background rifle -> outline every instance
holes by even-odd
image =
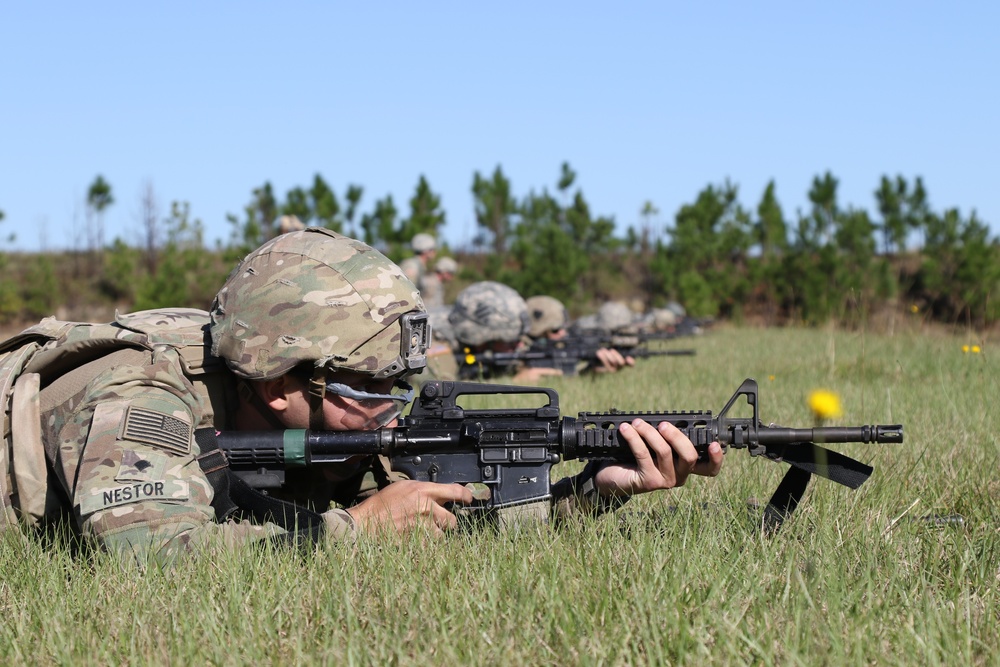
[[[473,353],[467,350],[455,353],[462,379],[474,379],[492,372],[503,372],[518,365],[558,369],[566,376],[575,376],[582,361],[594,367],[600,365],[598,351],[603,348],[618,350],[624,358],[630,356],[636,359],[658,356],[693,356],[696,352],[692,349],[650,349],[641,344],[636,336],[618,339],[608,336],[571,336],[558,340],[541,339],[534,341],[528,349],[509,352],[496,352],[488,351]]]
[[[769,503],[780,522],[798,503],[813,473],[854,489],[868,479],[873,468],[815,443],[902,443],[902,425],[802,428],[766,426],[758,419],[757,381],[747,378],[717,416],[708,411],[622,412],[580,412],[576,418],[559,415],[558,396],[554,389],[477,383],[432,381],[424,384],[417,400],[399,426],[373,431],[348,432],[295,430],[256,432],[223,432],[218,435],[218,446],[226,453],[231,471],[257,490],[283,486],[286,468],[339,464],[357,456],[386,455],[394,470],[420,481],[486,485],[491,496],[477,506],[485,509],[508,507],[550,498],[550,470],[559,461],[577,459],[634,462],[634,456],[619,431],[620,425],[639,417],[655,425],[667,420],[687,435],[704,461],[710,443],[717,440],[724,448],[745,449],[752,455],[790,464],[790,469]],[[546,402],[535,408],[464,409],[456,400],[462,396],[539,394]],[[729,416],[742,397],[753,413],[747,417]]]

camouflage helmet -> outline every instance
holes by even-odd
[[[418,233],[411,239],[411,248],[413,252],[419,254],[436,249],[436,241],[432,235],[425,233]]]
[[[569,319],[566,309],[562,302],[550,296],[533,296],[526,300],[528,310],[530,318],[530,325],[528,333],[531,337],[536,338],[543,336],[549,331],[555,331],[566,327]]]
[[[453,258],[445,256],[438,259],[435,265],[435,270],[438,272],[455,274],[458,270],[458,264]]]
[[[609,333],[613,333],[626,332],[633,324],[633,313],[625,303],[615,301],[613,302],[607,302],[598,309],[596,320],[599,328]]]
[[[676,325],[679,319],[676,313],[672,310],[668,308],[653,308],[651,311],[651,323],[653,327],[659,330],[667,329]]]
[[[225,359],[230,369],[239,377],[255,380],[276,378],[305,362],[382,377],[418,370],[425,365],[429,333],[424,305],[416,289],[395,264],[369,245],[322,228],[310,228],[275,237],[250,254],[235,268],[216,297],[211,310],[212,354]]]
[[[678,318],[682,318],[686,317],[686,311],[682,305],[675,301],[670,301],[666,306],[666,308],[673,312]]]
[[[463,345],[480,345],[494,341],[515,342],[528,331],[529,325],[528,309],[524,299],[513,289],[503,284],[491,281],[482,281],[469,286],[459,293],[448,317],[456,339]]]

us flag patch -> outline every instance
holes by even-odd
[[[145,443],[180,454],[186,454],[190,452],[193,428],[190,424],[182,420],[160,412],[132,406],[128,408],[122,435],[123,439]]]

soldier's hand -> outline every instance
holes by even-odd
[[[622,424],[619,429],[637,462],[633,465],[610,465],[599,471],[595,478],[595,485],[602,495],[631,495],[661,489],[667,489],[684,485],[689,475],[715,476],[720,472],[723,461],[723,450],[718,442],[711,443],[708,449],[708,460],[699,463],[696,449],[684,433],[668,422],[661,422],[657,428],[638,417],[630,424]]]
[[[398,532],[405,532],[418,527],[428,528],[436,535],[442,535],[444,531],[454,529],[457,524],[457,518],[443,506],[452,502],[468,504],[473,501],[472,491],[461,485],[404,480],[390,484],[359,504],[347,509],[360,530],[367,532],[389,529]]]
[[[598,363],[593,366],[594,372],[615,372],[620,369],[626,367],[634,366],[635,362],[634,358],[630,356],[623,356],[619,350],[614,348],[599,348],[596,353]]]

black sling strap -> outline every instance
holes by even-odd
[[[249,519],[255,523],[273,523],[288,531],[290,540],[297,542],[303,539],[313,543],[319,541],[325,531],[325,522],[320,514],[301,506],[266,495],[255,490],[230,470],[224,452],[219,449],[215,430],[210,427],[195,430],[195,439],[201,451],[198,462],[214,491],[212,506],[216,513],[216,520],[221,523],[229,518]]]
[[[769,449],[765,454],[768,458],[789,463],[790,467],[765,508],[763,519],[763,528],[766,534],[773,534],[798,506],[813,474],[821,476],[853,489],[857,488],[871,476],[873,468],[856,460],[834,451],[823,448],[811,443],[797,443]]]
[[[799,504],[811,478],[811,473],[794,466],[789,468],[779,485],[765,507],[762,522],[763,531],[767,535],[771,535],[778,530]]]

